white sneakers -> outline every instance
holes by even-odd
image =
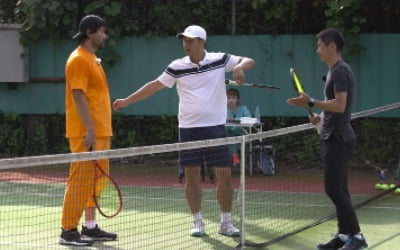
[[[227,221],[229,222],[224,222],[220,224],[220,227],[218,232],[219,234],[231,237],[239,237],[240,235],[240,231],[233,225],[231,221]],[[193,222],[193,227],[191,230],[190,235],[193,237],[201,237],[205,235],[205,225],[203,221],[201,220],[197,220]]]
[[[229,222],[224,222],[220,224],[220,228],[218,233],[226,236],[233,237],[239,237],[240,235],[240,231],[231,223],[233,222],[227,221]]]
[[[205,235],[205,225],[203,221],[201,220],[197,220],[193,222],[194,226],[191,230],[191,236],[194,237],[201,237]]]

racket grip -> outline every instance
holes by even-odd
[[[233,85],[238,86],[239,84],[235,81],[226,79],[225,82],[226,85]]]
[[[314,116],[313,112],[312,111],[309,107],[306,106],[305,108],[306,108],[310,116]]]

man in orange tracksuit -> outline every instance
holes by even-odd
[[[83,18],[79,25],[79,31],[72,39],[79,41],[79,46],[71,53],[67,61],[65,70],[66,80],[66,136],[69,141],[70,150],[74,153],[92,150],[105,150],[110,149],[110,137],[112,136],[110,96],[106,76],[101,65],[101,60],[95,56],[95,52],[102,47],[105,37],[105,23],[103,19],[94,15],[88,15]],[[95,204],[92,197],[94,186],[94,164],[90,161],[71,163],[69,176],[64,198],[62,216],[62,231],[59,243],[63,245],[84,246],[90,246],[95,241],[115,240],[118,235],[103,231],[98,226],[95,219]],[[107,174],[109,170],[109,159],[103,159],[98,161]],[[85,212],[85,222],[80,233],[76,230],[84,210]]]

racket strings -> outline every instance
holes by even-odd
[[[99,211],[103,216],[108,217],[113,217],[117,215],[121,211],[122,207],[122,200],[121,193],[119,189],[118,184],[114,181],[111,178],[107,173],[109,172],[108,169],[102,169],[98,162],[94,161],[95,172],[94,191],[94,197],[96,205]]]

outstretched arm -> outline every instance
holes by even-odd
[[[146,99],[162,89],[166,86],[160,82],[161,81],[155,80],[147,83],[138,90],[133,93],[129,96],[123,99],[116,99],[113,103],[113,107],[114,111],[118,111],[123,108],[133,103]]]

